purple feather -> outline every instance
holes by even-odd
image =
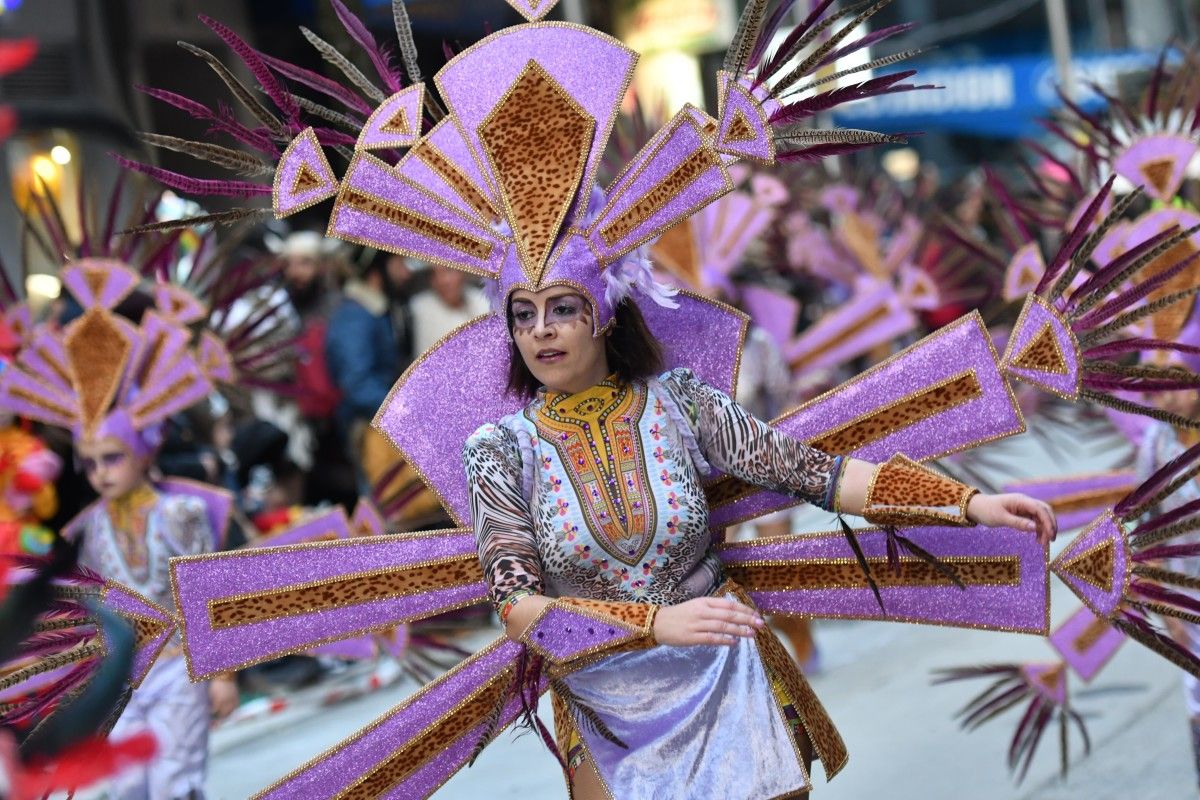
[[[1196,444],[1157,470],[1139,486],[1114,506],[1115,513],[1122,518],[1127,518],[1128,514],[1168,485],[1176,477],[1191,468],[1200,458],[1200,444]]]
[[[153,166],[134,161],[114,153],[111,155],[124,167],[144,174],[174,189],[188,194],[210,196],[241,197],[263,196],[272,194],[272,186],[243,181],[200,179],[194,178]]]
[[[1165,61],[1167,54],[1167,48],[1163,48],[1160,53],[1156,66],[1153,72],[1147,96],[1145,111],[1146,115],[1152,119],[1156,118],[1157,112],[1158,98],[1162,82],[1165,72]]]
[[[828,143],[785,152],[777,153],[777,160],[784,162],[808,162],[821,160],[829,157],[847,154],[875,146],[874,143]]]
[[[291,95],[285,91],[268,66],[244,40],[228,27],[207,15],[200,14],[199,19],[208,27],[243,61],[263,90],[282,112],[286,120],[294,127],[299,127],[299,109]]]
[[[1082,384],[1088,388],[1112,392],[1124,390],[1143,393],[1152,392],[1179,391],[1193,389],[1200,387],[1200,376],[1176,379],[1138,377],[1134,376],[1124,377],[1119,377],[1106,373],[1085,373],[1082,379]]]
[[[1200,556],[1200,542],[1189,544],[1161,545],[1133,553],[1132,559],[1136,562],[1142,563],[1174,558],[1186,558]]]
[[[1085,359],[1100,359],[1133,352],[1166,351],[1190,354],[1200,354],[1200,346],[1183,344],[1167,340],[1140,338],[1131,338],[1110,342],[1087,349],[1082,354]]]
[[[1171,280],[1193,264],[1200,255],[1199,250],[1166,270],[1145,281],[1140,282],[1131,288],[1121,292],[1073,322],[1071,328],[1077,332],[1095,327],[1135,304]],[[1086,284],[1080,287],[1081,292]]]
[[[870,33],[842,47],[835,50],[820,61],[817,67],[828,65],[849,54],[897,35],[905,33],[917,27],[917,23],[911,22],[890,26]]]
[[[1190,596],[1159,585],[1148,583],[1138,578],[1130,582],[1128,589],[1129,593],[1145,599],[1169,605],[1190,612],[1200,614],[1200,601]]]
[[[799,101],[783,105],[770,116],[770,123],[778,125],[793,123],[844,103],[876,95],[889,93],[889,88],[902,81],[916,74],[916,70],[904,70],[847,86],[825,91]],[[893,92],[906,88],[919,88],[918,87],[896,87]]]
[[[1041,295],[1054,284],[1060,273],[1088,235],[1088,229],[1111,192],[1116,177],[1115,173],[1104,185],[1091,202],[1043,275],[1035,290],[1036,294]]]
[[[1159,652],[1177,665],[1189,670],[1192,674],[1200,676],[1200,660],[1192,653],[1178,644],[1170,637],[1164,635],[1153,627],[1144,617],[1134,613],[1129,608],[1121,607],[1120,616],[1113,620],[1113,624],[1135,640],[1151,649]]]
[[[341,103],[349,109],[368,115],[373,111],[371,105],[340,84],[320,74],[269,55],[259,52],[259,56],[273,69],[285,77],[323,94]]]
[[[778,70],[787,63],[788,59],[782,58],[818,21],[834,0],[820,0],[806,19],[792,30],[776,50],[772,57],[765,63],[758,73],[754,81],[755,86],[760,85]]]
[[[1036,716],[1047,702],[1043,695],[1037,693],[1030,703],[1018,724],[1010,744],[1008,759],[1010,766],[1014,764],[1021,745],[1025,739]]]
[[[1133,547],[1137,546],[1137,538],[1169,526],[1187,517],[1192,514],[1200,511],[1200,498],[1182,505],[1170,511],[1157,516],[1143,523],[1134,529],[1129,535],[1130,542]]]
[[[389,54],[380,47],[368,29],[344,4],[341,0],[331,0],[334,10],[346,31],[366,52],[380,77],[393,94],[401,90],[402,82],[396,73]]]
[[[1022,216],[1016,202],[999,176],[989,167],[984,166],[986,183],[996,198],[1006,210],[1013,224],[1020,233],[1021,241],[1012,244],[1019,246],[1034,240],[1032,234],[1024,224],[1022,220]]]
[[[195,118],[211,122],[215,130],[221,131],[243,144],[268,153],[274,148],[270,141],[240,123],[232,124],[204,105],[179,94],[158,88],[145,86],[137,86],[138,91],[186,113]]]

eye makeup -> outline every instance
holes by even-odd
[[[585,300],[577,294],[564,294],[547,299],[543,313],[545,326],[572,323],[583,319],[587,312],[587,305]],[[533,303],[525,300],[515,300],[512,304],[511,314],[514,328],[527,331],[536,328],[540,309]]]

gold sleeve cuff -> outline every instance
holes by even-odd
[[[971,498],[978,490],[947,477],[898,453],[876,468],[869,485],[864,506],[863,517],[872,524],[888,526],[907,527],[926,525],[942,525],[968,527],[974,524],[967,516],[967,506]]]

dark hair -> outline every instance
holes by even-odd
[[[609,368],[623,383],[656,376],[663,371],[664,360],[661,346],[648,327],[642,314],[636,304],[629,300],[624,300],[616,307],[613,323],[605,340],[605,349]],[[541,386],[526,365],[511,335],[513,328],[511,304],[507,316],[510,338],[509,342],[510,360],[508,383],[508,392],[522,398],[532,398]]]

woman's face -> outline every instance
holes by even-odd
[[[510,301],[513,339],[525,364],[535,378],[550,390],[573,393],[587,389],[605,379],[609,374],[604,337],[594,337],[591,307],[586,299],[568,287],[552,286],[535,293],[521,289],[515,291]]]
[[[105,500],[116,500],[128,494],[144,482],[149,464],[148,459],[137,457],[118,439],[113,436],[94,441],[77,441],[76,448],[78,459],[92,488]]]

